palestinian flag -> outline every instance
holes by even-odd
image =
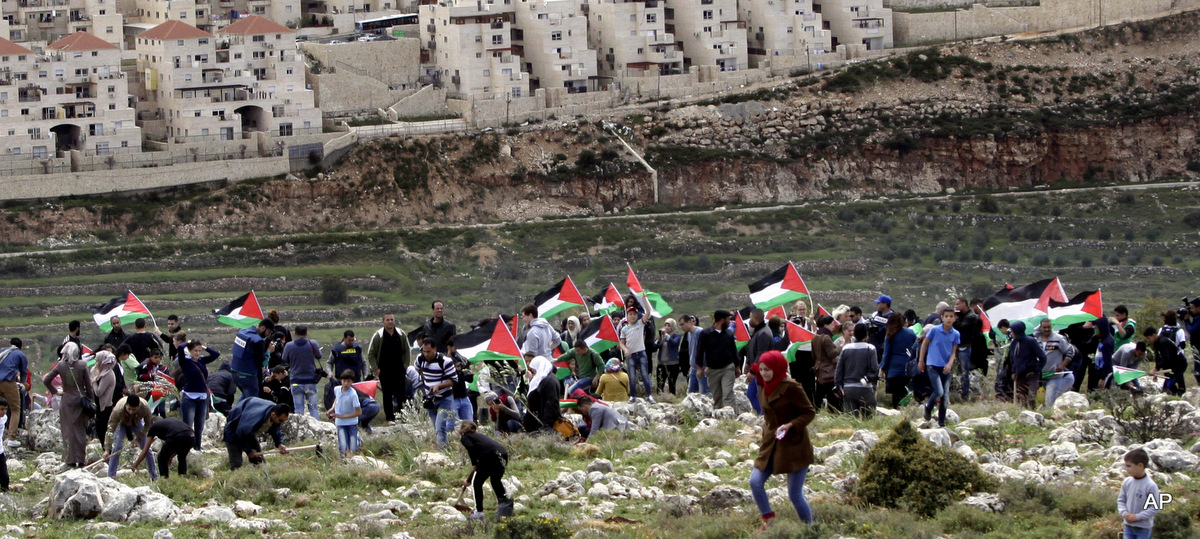
[[[216,309],[212,312],[220,323],[238,328],[247,328],[255,326],[265,318],[254,291],[251,291],[239,297],[220,309]]]
[[[91,367],[94,365],[94,359],[95,353],[91,348],[86,345],[80,344],[81,352],[81,359],[89,362],[88,366]]]
[[[593,305],[594,310],[600,315],[606,315],[623,310],[623,299],[613,284],[611,282],[606,288],[596,295],[589,298]]]
[[[94,320],[101,331],[106,332],[111,331],[112,327],[110,320],[115,316],[119,318],[122,324],[128,324],[138,319],[150,316],[150,312],[131,290],[123,295],[115,298],[100,306],[91,308]]]
[[[512,361],[523,362],[523,356],[506,324],[502,322],[502,317],[487,323],[465,334],[455,337],[456,351],[470,362],[497,361]]]
[[[611,318],[607,316],[601,316],[591,322],[584,328],[580,332],[576,339],[583,339],[588,345],[590,349],[598,353],[602,353],[614,347],[619,345],[619,336],[613,323]]]
[[[560,399],[560,409],[573,409],[578,407],[577,399]]]
[[[1065,304],[1067,298],[1058,277],[1040,281],[1018,288],[1007,285],[984,301],[983,306],[987,317],[992,320],[1023,321],[1027,327],[1031,328],[1049,315],[1052,300]]]
[[[552,364],[556,367],[556,376],[560,381],[570,377],[571,371],[569,362],[565,361],[556,361]]]
[[[378,380],[367,381],[359,382],[352,384],[354,388],[373,398],[377,395],[378,385]]]
[[[764,278],[749,285],[751,302],[758,308],[768,309],[809,297],[809,291],[798,271],[793,264],[790,262]]]
[[[829,312],[820,304],[818,302],[817,306],[817,310],[818,316],[831,316]]]
[[[806,344],[810,344],[815,337],[814,333],[795,323],[787,321],[785,325],[789,342],[791,343],[785,352],[785,356],[790,364],[795,361],[797,351]]]
[[[1143,371],[1119,366],[1114,366],[1112,376],[1113,383],[1117,385],[1121,385],[1145,376],[1149,374]]]
[[[667,304],[660,294],[648,291],[643,288],[632,269],[627,263],[628,273],[626,283],[630,290],[638,299],[653,317],[660,318],[670,315],[674,309]],[[649,308],[644,304],[648,301],[650,303]]]
[[[572,281],[568,276],[547,290],[537,295],[533,303],[537,306],[538,318],[547,319],[561,312],[575,308],[583,308],[585,304],[583,298]]]
[[[764,319],[768,321],[777,316],[784,320],[788,319],[785,307],[781,305],[766,311]]]
[[[1103,315],[1102,298],[1100,290],[1088,292],[1082,292],[1064,303],[1052,302],[1048,314],[1055,330],[1060,330],[1074,324],[1096,320]]]
[[[735,311],[735,317],[734,332],[736,347],[739,352],[750,342],[750,335],[747,328],[747,324],[744,320],[740,311]]]
[[[985,311],[980,307],[976,307],[976,313],[980,318],[982,325],[982,332],[987,333],[991,331],[993,327],[990,319]]]

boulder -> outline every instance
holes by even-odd
[[[320,421],[306,414],[292,413],[281,427],[285,443],[292,443],[304,440],[331,440],[336,438],[337,427],[332,423]]]
[[[990,417],[982,417],[980,418],[973,418],[962,421],[959,425],[962,427],[974,429],[982,427],[995,427],[999,423],[994,419]]]
[[[249,501],[242,500],[234,501],[233,510],[239,517],[255,516],[261,514],[264,510],[262,507]]]
[[[644,442],[637,447],[625,451],[624,456],[632,456],[650,453],[657,451],[658,445],[652,442]]]
[[[989,493],[983,493],[981,494],[973,495],[960,502],[961,505],[978,509],[982,511],[994,513],[1000,513],[1004,511],[1005,507],[1005,503],[998,495]]]
[[[586,492],[589,497],[603,500],[611,498],[611,494],[608,486],[600,482],[599,484],[595,484]]]
[[[950,434],[945,428],[938,428],[936,429],[919,429],[918,431],[921,436],[935,445],[941,447],[952,448],[953,444]]]
[[[283,520],[273,520],[258,518],[236,518],[229,523],[230,530],[240,530],[258,532],[268,531],[275,533],[290,530],[290,527]]]
[[[173,533],[168,529],[160,529],[155,532],[152,539],[174,539]]]
[[[974,461],[978,460],[978,457],[974,450],[968,445],[965,443],[959,443],[954,449],[955,452],[964,457],[970,460]]]
[[[133,522],[157,520],[173,520],[180,513],[169,498],[146,487],[132,488],[108,478],[101,478],[82,470],[71,470],[55,477],[50,496],[48,510],[49,516],[59,519],[89,519],[99,516],[104,520],[123,522]]]
[[[712,400],[710,396],[699,393],[689,393],[680,404],[680,407],[695,414],[701,418],[711,417],[713,412]]]
[[[606,459],[597,458],[588,465],[586,469],[589,472],[594,472],[609,473],[615,471],[612,462]]]
[[[946,416],[946,424],[958,424],[960,421],[960,417],[955,411],[951,409],[947,409]]]
[[[702,498],[702,502],[709,507],[721,509],[731,508],[752,501],[752,495],[748,490],[727,485],[718,485]]]
[[[1019,413],[1017,420],[1017,422],[1023,424],[1036,427],[1045,427],[1045,418],[1042,414],[1032,411],[1026,410]]]
[[[1064,415],[1069,410],[1076,410],[1081,411],[1086,410],[1091,406],[1086,396],[1073,391],[1068,391],[1057,398],[1054,403],[1053,407],[1056,416]]]
[[[451,460],[444,454],[435,452],[423,452],[416,457],[413,462],[416,466],[424,468],[437,467],[446,467],[452,464]]]
[[[713,419],[720,420],[731,420],[735,419],[737,414],[734,408],[726,406],[722,408],[714,410],[713,413]]]
[[[981,469],[990,476],[1000,481],[1007,481],[1012,480],[1019,481],[1023,481],[1027,479],[1026,474],[1003,464],[992,462],[981,464]]]
[[[25,438],[21,440],[24,448],[36,452],[48,452],[61,453],[64,449],[60,428],[59,412],[49,409],[27,411]]]
[[[861,442],[866,448],[868,450],[872,449],[879,440],[879,436],[870,430],[862,429],[856,431],[851,435],[850,440],[852,442]]]
[[[216,505],[196,509],[191,514],[183,516],[182,521],[190,521],[197,520],[201,521],[227,524],[239,516],[235,513],[233,509],[227,507]]]
[[[104,489],[97,478],[92,474],[79,470],[71,470],[56,477],[51,491],[49,511],[51,517],[59,519],[90,519],[100,515],[104,508]]]
[[[389,472],[392,471],[390,467],[386,462],[370,457],[356,455],[346,461],[347,465],[354,467],[364,468],[370,470],[380,470]]]
[[[1178,443],[1172,440],[1166,440],[1156,439],[1141,447],[1147,452],[1154,467],[1161,471],[1170,473],[1188,471],[1193,472],[1200,468],[1200,456],[1184,451]]]
[[[44,475],[52,475],[58,473],[63,467],[63,463],[59,453],[53,453],[47,452],[39,455],[35,458],[35,466],[38,472]]]
[[[1076,462],[1079,456],[1076,444],[1071,442],[1064,442],[1060,444],[1047,447],[1043,450],[1043,460],[1057,464],[1068,464]]]
[[[224,415],[217,413],[209,413],[205,420],[205,424],[202,436],[205,441],[217,442],[217,445],[224,445],[220,443],[226,423],[226,419]]]
[[[712,418],[701,419],[697,425],[697,426],[693,428],[693,432],[697,432],[714,429],[719,427],[719,420]]]

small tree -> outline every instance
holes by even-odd
[[[321,300],[323,304],[330,305],[338,305],[346,302],[348,298],[348,289],[344,282],[339,278],[335,276],[326,276],[321,281]]]
[[[1124,391],[1097,392],[1093,398],[1109,411],[1125,435],[1135,443],[1147,443],[1156,439],[1173,439],[1184,440],[1192,435],[1191,422],[1184,418],[1185,413],[1182,407],[1165,408],[1144,397],[1136,396]]]

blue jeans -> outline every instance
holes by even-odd
[[[645,351],[631,353],[627,361],[628,373],[630,377],[630,398],[632,399],[636,397],[637,380],[639,373],[644,386],[646,398],[652,396],[652,386],[649,373],[649,360]]]
[[[254,397],[258,397],[261,384],[257,376],[252,374],[248,375],[235,373],[234,378],[235,384],[241,391],[241,398]]]
[[[698,393],[711,394],[708,384],[707,377],[698,377],[698,367],[693,366],[689,369],[688,380],[688,393]]]
[[[1124,527],[1124,539],[1150,539],[1152,530],[1151,528],[1145,528],[1135,527],[1125,524]]]
[[[455,400],[451,394],[436,400],[436,408],[432,410],[427,410],[436,432],[436,443],[439,450],[443,449],[447,444],[447,439],[448,433],[454,431],[456,419]]]
[[[337,435],[339,452],[343,458],[349,453],[357,452],[359,448],[358,425],[353,423],[352,425],[337,425]]]
[[[119,465],[120,453],[124,446],[126,439],[127,433],[132,434],[133,431],[141,431],[141,435],[137,439],[137,447],[140,453],[140,448],[144,447],[146,440],[144,421],[139,421],[131,427],[120,423],[113,434],[113,438],[111,454],[108,465],[108,477],[115,478]],[[155,456],[152,448],[148,453],[145,462],[152,480],[157,480],[158,476],[158,471],[155,466]]]
[[[761,404],[757,394],[758,392],[757,379],[752,377],[747,386],[746,395],[757,415],[762,415]]]
[[[944,367],[938,367],[926,365],[926,374],[930,382],[932,389],[931,395],[925,407],[925,411],[926,417],[930,415],[933,407],[936,403],[939,409],[938,414],[938,422],[939,426],[945,426],[947,392],[949,388],[950,375],[943,372]]]
[[[568,388],[566,398],[571,398],[570,395],[574,393],[575,390],[579,389],[583,389],[585,392],[590,391],[593,378],[589,377],[585,378],[580,379]]]
[[[968,398],[970,393],[970,371],[972,370],[971,353],[971,347],[959,347],[957,358],[962,372],[961,377],[961,393],[964,399]]]
[[[293,383],[291,389],[293,400],[293,412],[299,414],[303,414],[307,402],[309,413],[314,419],[319,419],[319,415],[320,411],[318,407],[317,388],[317,383]]]
[[[191,399],[181,395],[181,404],[180,408],[181,418],[183,422],[192,428],[195,440],[194,449],[198,451],[201,449],[201,440],[203,434],[209,403],[207,399]]]
[[[369,423],[381,412],[381,406],[376,402],[369,402],[361,406],[362,413],[359,419],[359,425],[366,433],[370,434],[372,431]]]
[[[788,497],[795,508],[801,520],[811,524],[813,520],[811,509],[803,493],[803,488],[806,478],[808,466],[802,470],[787,474],[787,487]],[[772,474],[772,464],[768,462],[766,470],[752,469],[749,484],[753,498],[761,514],[766,515],[773,513],[765,487],[766,482]]]
[[[1056,399],[1064,393],[1071,390],[1074,384],[1074,377],[1073,373],[1068,371],[1062,376],[1055,376],[1045,381],[1045,397],[1044,408],[1051,409]]]
[[[461,420],[474,421],[474,412],[470,397],[466,397],[462,398],[454,398],[454,407],[458,419]]]

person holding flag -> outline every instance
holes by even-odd
[[[577,380],[567,391],[568,396],[578,389],[583,389],[590,392],[599,384],[599,376],[605,371],[604,361],[598,353],[590,348],[585,338],[577,338],[574,343],[572,349],[559,357],[559,361],[568,362],[573,366],[572,371]]]
[[[1150,374],[1157,375],[1162,375],[1166,377],[1163,387],[1163,392],[1181,396],[1186,392],[1184,373],[1187,365],[1185,358],[1177,343],[1175,336],[1175,328],[1166,325],[1162,330],[1157,330],[1152,326],[1148,326],[1143,333],[1148,344],[1153,347],[1156,363],[1155,368]],[[1174,314],[1172,311],[1163,314]]]
[[[1012,340],[1009,350],[1009,358],[1012,368],[1012,378],[1014,382],[1015,396],[1015,401],[1031,411],[1036,408],[1036,395],[1044,366],[1047,362],[1047,356],[1034,338],[1025,334],[1026,328],[1024,321],[1019,320],[1011,323],[1011,330]]]
[[[1117,349],[1113,358],[1113,383],[1122,389],[1130,391],[1136,395],[1141,395],[1143,391],[1137,379],[1148,373],[1138,370],[1147,350],[1147,344],[1144,340],[1139,342],[1129,342]]]
[[[1041,374],[1045,385],[1044,409],[1053,409],[1053,404],[1059,396],[1072,388],[1074,383],[1074,376],[1070,368],[1077,352],[1064,336],[1053,330],[1052,321],[1048,318],[1043,318],[1040,323],[1036,340],[1046,356],[1046,362]]]
[[[635,402],[638,382],[636,378],[640,375],[645,391],[645,396],[649,403],[654,404],[655,400],[652,394],[652,386],[649,373],[649,362],[645,340],[645,324],[643,315],[635,306],[629,306],[626,311],[625,323],[620,331],[620,350],[627,359],[626,363],[631,379],[629,402]]]

